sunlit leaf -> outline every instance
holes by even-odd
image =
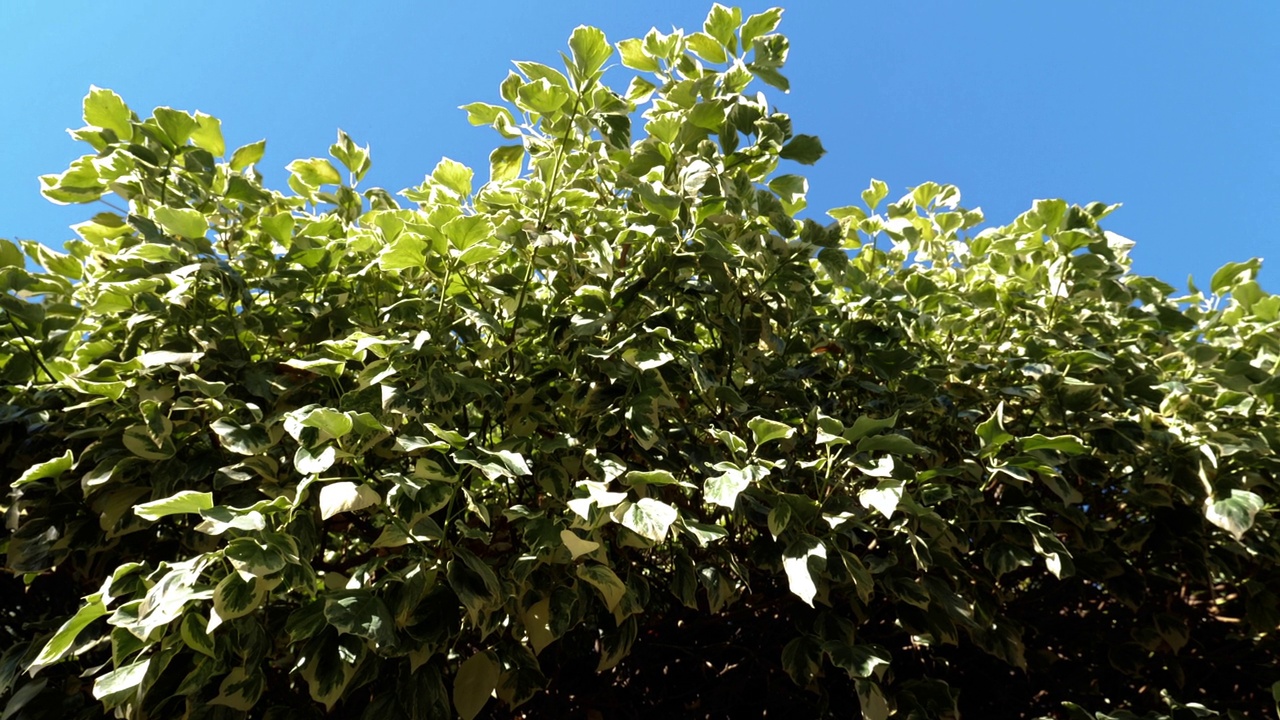
[[[1242,540],[1245,533],[1253,527],[1255,517],[1265,504],[1261,497],[1252,491],[1232,489],[1228,498],[1215,501],[1206,498],[1205,516],[1210,522],[1232,534],[1236,540]]]
[[[184,490],[166,498],[133,506],[134,512],[138,517],[149,520],[156,520],[167,515],[197,513],[213,507],[212,493]]]
[[[133,135],[131,123],[132,114],[121,97],[111,90],[90,85],[90,90],[83,103],[83,117],[87,124],[113,131],[120,140],[130,140]]]
[[[155,219],[166,231],[173,235],[192,238],[199,238],[204,237],[208,230],[208,221],[200,212],[190,209],[176,209],[168,207],[160,207],[155,210]]]
[[[825,570],[827,555],[826,548],[819,539],[803,534],[790,544],[783,553],[782,562],[791,592],[809,605],[813,605],[813,600],[817,593],[817,582]]]
[[[367,485],[344,481],[325,484],[320,490],[319,499],[321,518],[326,519],[341,513],[363,509],[380,503],[381,499],[377,492]]]

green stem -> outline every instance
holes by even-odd
[[[565,135],[558,146],[546,195],[540,211],[536,228],[537,232],[543,231],[563,162],[566,148],[572,134],[581,103],[583,93],[589,89],[589,85],[578,92],[568,120]],[[533,278],[536,254],[532,251],[529,256],[529,262],[512,317],[512,326],[508,337],[506,352],[510,352],[514,345],[518,327],[518,318],[525,302],[528,290]]]
[[[31,344],[29,339],[25,333],[17,325],[9,313],[5,313],[6,319],[30,354],[34,362],[48,377],[50,382],[56,383],[57,379],[47,367],[39,354]]]

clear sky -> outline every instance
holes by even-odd
[[[1257,256],[1268,260],[1260,279],[1265,288],[1280,292],[1280,235],[1270,224],[1280,213],[1280,2],[1273,0],[1113,2],[791,0],[779,29],[792,40],[789,95],[770,93],[775,104],[792,115],[795,131],[819,135],[829,152],[808,174],[813,211],[854,203],[872,176],[889,182],[894,197],[928,179],[960,186],[966,207],[981,206],[993,223],[1006,223],[1040,197],[1125,203],[1106,226],[1137,241],[1136,269],[1181,287],[1190,273],[1204,285],[1222,263]],[[244,0],[110,3],[63,0],[0,0],[0,89],[0,236],[60,244],[95,207],[57,208],[39,196],[37,175],[60,171],[84,150],[62,131],[80,125],[81,101],[91,84],[114,89],[141,115],[160,104],[221,117],[229,149],[265,137],[268,142],[262,168],[273,185],[283,188],[284,166],[297,157],[324,156],[339,127],[372,149],[374,168],[364,182],[396,190],[416,184],[445,155],[483,170],[498,135],[469,125],[457,106],[476,100],[498,102],[497,87],[515,58],[555,63],[574,25],[597,25],[615,42],[650,29],[698,28],[711,4],[687,0],[417,1]],[[742,2],[752,13],[780,3]],[[605,76],[625,86],[624,68]]]

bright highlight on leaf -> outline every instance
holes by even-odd
[[[181,491],[167,498],[141,504],[134,506],[134,512],[138,517],[148,520],[156,520],[167,515],[196,513],[213,508],[212,492]]]
[[[321,518],[327,519],[341,513],[359,510],[381,503],[381,499],[377,492],[365,484],[358,485],[352,482],[342,481],[325,484],[320,490],[319,499]]]

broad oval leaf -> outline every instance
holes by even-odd
[[[611,569],[603,565],[591,563],[577,566],[576,571],[577,576],[591,585],[600,593],[606,607],[611,611],[615,609],[626,592],[626,586]]]
[[[1237,541],[1242,540],[1243,536],[1253,525],[1255,517],[1265,504],[1260,496],[1250,491],[1233,489],[1228,498],[1216,501],[1206,498],[1205,516],[1211,523],[1229,532]]]
[[[258,455],[269,449],[274,445],[266,428],[259,423],[239,424],[229,418],[222,418],[213,422],[210,427],[218,437],[223,447],[233,452],[244,455]]]
[[[139,661],[108,672],[96,678],[93,685],[92,693],[95,698],[101,700],[109,696],[127,693],[136,689],[142,682],[151,662],[151,657]]]
[[[155,220],[169,233],[173,235],[190,238],[203,238],[208,231],[208,221],[199,211],[191,209],[178,209],[162,206],[155,210]]]
[[[621,525],[654,542],[661,542],[666,539],[670,527],[678,517],[677,509],[667,504],[652,498],[642,498],[629,506],[620,519]]]
[[[326,484],[322,487],[319,494],[320,513],[322,519],[327,519],[341,513],[363,509],[381,503],[382,499],[377,492],[367,485],[344,481],[340,481]]]
[[[780,422],[761,417],[756,417],[749,421],[748,425],[753,434],[754,442],[758,445],[775,440],[790,438],[795,432],[795,428]]]
[[[214,588],[213,601],[213,612],[219,624],[251,613],[261,605],[273,584],[260,577],[253,577],[247,580],[237,573],[230,573]],[[212,632],[217,625],[210,621],[208,631]]]
[[[896,510],[903,493],[904,485],[901,480],[891,479],[884,479],[879,481],[875,487],[863,490],[858,494],[859,501],[865,508],[873,508],[887,519],[891,519],[893,514]]]
[[[592,553],[600,548],[600,543],[579,538],[574,532],[566,529],[560,532],[560,537],[566,548],[568,548],[573,558],[576,559],[581,556]]]
[[[497,687],[501,666],[495,653],[489,649],[475,654],[462,663],[455,676],[453,693],[454,707],[463,720],[472,720],[477,716]]]
[[[164,516],[176,514],[198,513],[213,508],[212,493],[184,490],[169,497],[133,506],[134,512],[137,516],[147,520],[156,520]]]

